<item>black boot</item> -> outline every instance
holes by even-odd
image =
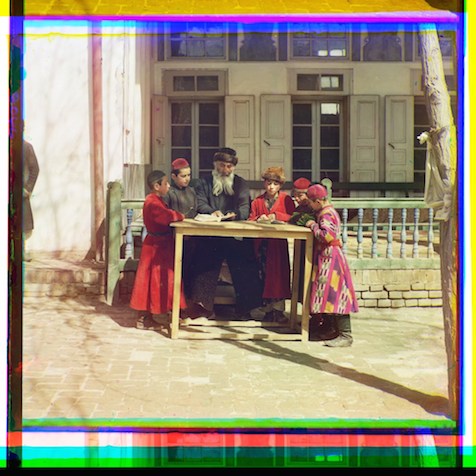
[[[351,330],[350,315],[336,315],[337,322],[337,326],[339,334],[336,338],[324,342],[324,346],[335,347],[348,347],[352,345],[353,341]]]
[[[339,336],[339,332],[337,328],[336,318],[336,314],[312,314],[311,317],[309,327],[309,337],[311,341],[325,341],[333,339]]]

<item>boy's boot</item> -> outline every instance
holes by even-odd
[[[314,314],[310,320],[309,331],[309,336],[310,340],[315,341],[327,341],[338,337],[339,333],[337,326],[337,316],[334,314],[329,314]]]
[[[337,327],[340,334],[334,339],[323,342],[325,346],[334,347],[347,347],[352,345],[353,341],[351,330],[350,315],[336,315],[337,323]]]

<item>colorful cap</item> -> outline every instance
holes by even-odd
[[[322,185],[318,184],[314,185],[313,185],[308,189],[307,194],[308,198],[312,200],[320,199],[324,199],[328,197],[328,193],[327,188]]]
[[[294,189],[297,191],[303,192],[307,192],[307,191],[311,185],[311,182],[306,178],[302,177],[297,179],[296,179],[293,184]]]
[[[185,168],[190,168],[190,164],[189,163],[186,159],[182,158],[178,158],[174,160],[171,165],[172,166],[172,170],[179,170]]]

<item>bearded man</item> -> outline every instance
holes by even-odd
[[[219,276],[224,259],[228,264],[235,292],[235,310],[236,318],[241,320],[252,319],[250,311],[262,305],[262,293],[263,285],[259,275],[259,268],[254,253],[252,239],[228,237],[200,237],[197,241],[196,257],[192,266],[191,287],[191,299],[195,304],[195,310],[205,317],[212,317],[214,302]],[[247,220],[250,212],[250,193],[249,186],[246,180],[235,173],[235,168],[238,162],[235,150],[226,147],[218,150],[213,157],[214,168],[209,176],[200,179],[194,186],[197,197],[197,213],[208,214],[222,217],[226,215],[232,220]]]

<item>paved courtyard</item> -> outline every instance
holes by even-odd
[[[110,307],[97,297],[59,298],[26,297],[24,301],[23,328],[23,421],[42,419],[152,419],[158,423],[182,420],[245,420],[267,419],[274,422],[297,420],[315,421],[390,420],[415,422],[422,420],[444,426],[451,423],[448,417],[447,361],[441,308],[363,309],[352,317],[354,344],[349,348],[326,348],[320,342],[169,339],[166,333],[135,329],[135,313],[124,304]]]

